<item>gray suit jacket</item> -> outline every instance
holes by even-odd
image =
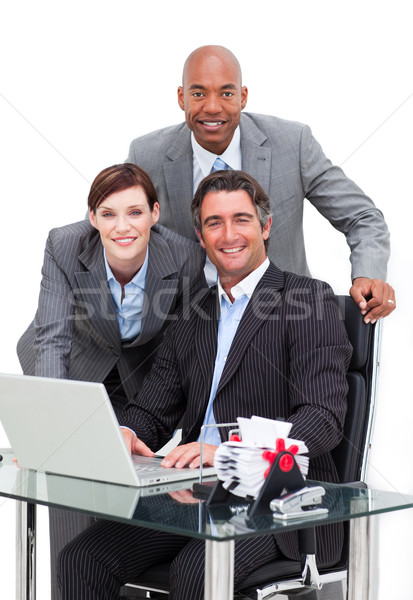
[[[330,287],[323,282],[282,272],[271,264],[256,287],[235,334],[214,399],[214,415],[217,423],[233,423],[238,416],[249,417],[254,414],[270,418],[282,417],[293,423],[291,436],[305,441],[309,450],[310,462],[309,478],[324,481],[337,481],[337,474],[330,452],[341,440],[346,407],[347,382],[346,373],[351,355],[351,347],[339,315],[337,303]],[[127,406],[119,422],[130,427],[155,451],[170,438],[179,419],[183,418],[182,443],[190,443],[198,438],[208,402],[217,348],[218,314],[216,286],[208,292],[188,318],[181,317],[167,330],[164,342],[140,393]],[[342,538],[341,527],[322,528],[319,547],[321,563],[338,560]],[[295,537],[276,536],[281,549],[287,556],[298,558]]]
[[[309,275],[305,252],[303,229],[303,204],[305,197],[328,219],[335,228],[344,233],[351,250],[352,279],[362,276],[386,279],[386,267],[389,254],[389,233],[382,214],[356,184],[347,178],[340,168],[332,165],[313,136],[308,126],[270,116],[241,113],[241,136],[242,168],[257,180],[270,197],[273,213],[273,222],[270,245],[268,251],[269,258],[283,270],[291,271],[297,274]],[[155,185],[161,206],[161,224],[191,239],[196,239],[189,207],[193,194],[193,156],[188,127],[183,123],[157,131],[136,139],[131,143],[128,160],[138,165],[147,171]]]
[[[86,220],[50,231],[46,246],[38,308],[34,320],[18,342],[18,355],[24,373],[32,375],[102,382],[116,364],[126,393],[130,399],[140,388],[145,374],[149,369],[162,338],[164,329],[176,308],[184,302],[205,284],[203,270],[205,255],[199,245],[158,225],[152,227],[149,245],[149,260],[146,281],[141,333],[136,338],[126,343],[121,341],[115,305],[108,285],[100,235]]]

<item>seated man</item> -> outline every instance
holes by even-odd
[[[171,437],[178,422],[183,417],[182,443],[163,459],[164,466],[197,467],[200,461],[199,434],[203,423],[234,422],[238,416],[249,417],[254,414],[270,418],[283,417],[292,423],[291,436],[305,441],[309,450],[311,479],[334,482],[337,476],[330,452],[340,441],[346,409],[346,376],[351,350],[332,291],[326,283],[279,270],[266,256],[272,221],[268,197],[252,177],[239,170],[212,173],[201,182],[192,204],[192,215],[201,243],[219,273],[219,285],[203,293],[196,306],[185,307],[169,328],[152,369],[146,378],[141,392],[127,405],[121,420],[125,439],[131,452],[150,456]],[[70,543],[60,555],[60,582],[63,600],[98,600],[119,598],[120,587],[156,563],[170,561],[170,599],[203,599],[204,541],[112,522],[99,522]],[[282,557],[299,558],[296,534],[286,534],[238,540],[235,545],[235,583],[261,564]],[[319,565],[334,564],[340,557],[343,535],[340,523],[317,528]],[[204,464],[213,465],[215,449],[221,441],[217,428],[208,428],[203,455]]]

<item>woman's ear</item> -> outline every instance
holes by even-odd
[[[97,228],[96,218],[96,214],[90,209],[89,210],[89,220],[92,226],[96,228]]]
[[[152,217],[152,225],[154,225],[158,222],[160,215],[160,207],[158,202],[155,202],[151,213]]]

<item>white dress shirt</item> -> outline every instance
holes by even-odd
[[[211,173],[211,170],[216,158],[218,156],[233,170],[242,170],[242,159],[240,141],[240,127],[238,126],[235,131],[232,139],[229,145],[223,154],[219,155],[210,152],[202,147],[195,139],[193,132],[191,132],[191,141],[193,153],[193,193],[195,194],[197,187],[202,179]]]
[[[203,178],[210,174],[213,165],[218,155],[212,153],[202,147],[195,139],[193,132],[191,132],[191,141],[193,153],[193,193],[194,195],[199,184]],[[229,145],[222,155],[218,156],[233,170],[241,170],[242,166],[242,161],[240,141],[240,127],[238,126],[235,131],[232,139]],[[204,271],[206,279],[209,286],[217,284],[217,272],[215,267],[207,256]]]

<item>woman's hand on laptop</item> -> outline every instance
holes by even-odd
[[[187,466],[191,468],[198,468],[200,465],[200,450],[201,446],[199,442],[193,442],[183,445],[179,445],[175,448],[162,460],[161,465],[165,467],[170,467],[183,468]],[[203,444],[203,466],[214,466],[214,457],[217,446],[209,444]]]
[[[140,440],[132,430],[121,426],[121,431],[122,433],[129,451],[131,454],[137,454],[145,456],[154,457],[154,452],[141,440]]]

